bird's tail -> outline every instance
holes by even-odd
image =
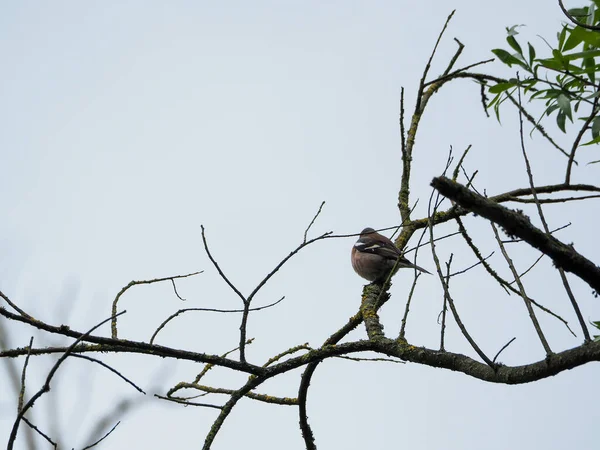
[[[414,268],[422,272],[429,274],[431,274],[430,272],[423,268],[415,264],[414,264],[404,257],[401,257],[397,267],[400,268]]]

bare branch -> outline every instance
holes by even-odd
[[[430,198],[428,215],[430,219],[429,230],[432,255],[436,266],[438,277],[439,278],[444,292],[444,296],[451,309],[453,316],[457,324],[463,335],[475,351],[490,367],[495,367],[492,362],[479,347],[470,335],[461,320],[455,307],[454,302],[450,294],[448,286],[442,272],[439,259],[436,252],[435,247],[433,231],[433,222],[431,218],[435,213],[435,209],[431,212],[431,203],[434,193],[433,191]]]
[[[83,335],[75,340],[73,344],[67,349],[54,365],[50,371],[42,388],[35,394],[31,398],[23,407],[19,412],[12,428],[7,447],[7,450],[12,450],[17,434],[19,424],[24,415],[33,405],[37,399],[50,390],[50,382],[60,366],[71,353],[74,347],[84,338],[101,326],[109,321],[113,320],[114,316],[112,316],[93,327]],[[123,311],[117,315],[121,315],[125,313],[125,311]]]
[[[181,309],[171,315],[160,324],[153,334],[149,342],[153,344],[156,337],[159,332],[172,320],[182,314],[191,311],[211,312],[222,313],[241,313],[245,311],[242,309],[225,309],[203,308],[184,308],[186,309]],[[249,311],[258,311],[272,307],[276,305],[285,299],[285,295],[278,300],[270,304],[259,307],[251,308],[250,307]]]
[[[535,186],[531,167],[525,146],[523,135],[523,122],[522,115],[519,113],[520,133],[520,142],[530,185],[532,193],[544,231],[546,232],[547,236],[552,236],[546,220],[534,186]],[[590,335],[582,315],[578,304],[573,294],[563,269],[558,267],[559,274],[582,329],[586,342],[590,340]],[[570,172],[576,148],[583,132],[591,122],[592,114],[582,129],[577,137],[573,147],[567,168],[567,175],[565,184],[569,184],[570,180]],[[519,104],[521,104],[521,91],[519,87],[518,94]],[[517,275],[514,280],[520,285],[520,279]],[[594,110],[597,103],[597,96],[594,103]],[[520,290],[523,292],[522,286],[519,286]]]
[[[521,293],[521,296],[525,303],[529,316],[547,355],[552,354],[552,350],[551,350],[539,323],[531,305],[529,298],[526,293],[524,286],[521,281],[519,274],[500,239],[497,229],[494,223],[490,222],[493,231],[501,251],[513,275]]]
[[[112,307],[111,335],[113,339],[117,339],[117,324],[116,317],[118,316],[117,312],[117,308],[118,302],[121,296],[129,289],[134,286],[144,284],[151,284],[170,280],[172,283],[174,279],[185,278],[199,274],[204,271],[196,272],[184,275],[178,275],[170,277],[160,278],[148,280],[131,281],[130,283],[122,288],[116,296],[113,302]]]
[[[503,227],[507,234],[517,236],[550,257],[557,266],[575,274],[590,285],[596,292],[600,292],[600,268],[569,246],[533,226],[527,217],[504,207],[487,198],[470,191],[463,186],[444,177],[433,178],[431,185],[443,195],[451,199],[467,210],[475,213]]]

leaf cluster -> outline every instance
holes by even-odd
[[[588,145],[600,143],[600,117],[596,117],[598,113],[598,97],[600,93],[600,87],[598,83],[600,68],[600,31],[569,23],[565,23],[557,34],[556,45],[551,45],[542,38],[550,50],[550,54],[542,57],[531,42],[522,45],[517,38],[519,25],[508,27],[506,40],[511,50],[497,49],[491,50],[500,61],[510,67],[516,67],[518,71],[517,76],[489,86],[488,91],[494,96],[487,106],[494,109],[496,116],[500,121],[500,105],[514,94],[517,89],[522,89],[529,101],[541,99],[544,103],[544,111],[538,120],[538,124],[546,116],[554,115],[558,128],[565,134],[567,119],[572,123],[576,120],[590,121],[589,134],[586,142],[580,145]],[[568,10],[571,16],[592,27],[600,27],[600,0],[593,0],[589,6]],[[580,108],[583,103],[591,106],[590,112],[581,113]]]

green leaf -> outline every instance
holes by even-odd
[[[505,91],[516,85],[516,83],[506,82],[504,83],[499,83],[489,88],[489,92],[492,94],[497,94]]]
[[[523,52],[521,47],[513,35],[509,35],[507,38],[507,41],[509,44],[518,54],[523,55]]]
[[[600,117],[596,117],[592,122],[591,131],[593,139],[594,138],[598,138],[596,137],[600,136]]]
[[[595,18],[596,6],[594,3],[591,3],[588,9],[587,25],[589,25],[593,26],[595,22]]]
[[[565,133],[566,133],[565,126],[566,118],[565,114],[561,111],[559,111],[557,115],[556,122],[557,120],[557,125],[562,132]]]
[[[565,45],[565,50],[567,51],[573,48],[578,44],[570,47],[568,44],[570,40],[572,45],[576,41],[583,42],[593,47],[597,47],[600,46],[600,34],[596,32],[590,31],[576,25],[576,27],[570,31],[570,36]]]
[[[559,107],[561,112],[568,117],[571,121],[572,123],[572,115],[570,99],[566,95],[562,94],[560,94],[557,98],[557,103]]]
[[[501,49],[495,49],[491,51],[504,63],[510,67],[514,64],[518,65],[529,71],[529,69],[525,63],[505,50]]]
[[[558,48],[559,50],[563,50],[563,44],[564,46],[567,31],[567,27],[568,26],[564,25],[561,31],[558,35]]]
[[[563,61],[571,61],[582,58],[592,58],[598,56],[600,56],[600,50],[595,49],[597,50],[588,50],[569,54],[565,54],[561,55]]]
[[[529,64],[532,65],[536,55],[535,48],[530,44],[532,43],[528,43],[529,55]]]
[[[560,107],[556,104],[550,106],[545,110],[546,115],[551,116],[549,115]]]
[[[585,70],[585,72],[592,83],[595,83],[596,75],[595,77],[596,72],[600,70],[600,66],[596,65],[595,63],[595,59],[593,58],[585,58],[583,61],[583,66]]]
[[[598,136],[590,141],[583,144],[580,145],[582,146],[586,146],[600,143],[600,136]]]
[[[570,30],[569,35],[565,43],[563,50],[568,51],[573,49],[582,43],[583,41],[584,34],[577,30],[584,30],[580,27],[576,27]]]
[[[575,74],[579,74],[583,72],[583,70],[573,65],[569,64],[565,61],[556,60],[555,57],[551,59],[543,59],[538,61],[542,66],[548,68],[552,70],[559,71],[568,70]]]

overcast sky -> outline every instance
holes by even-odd
[[[544,0],[489,2],[459,0],[438,2],[392,1],[302,1],[209,2],[140,0],[92,2],[1,2],[0,7],[0,171],[0,290],[37,318],[83,331],[109,316],[113,297],[127,282],[205,270],[203,274],[177,284],[184,304],[166,283],[131,289],[121,300],[120,337],[146,341],[165,317],[182,307],[240,308],[240,301],[222,282],[203,251],[200,224],[204,224],[211,251],[235,284],[246,293],[302,240],[303,232],[323,200],[327,202],[311,233],[355,233],[367,226],[380,228],[400,224],[396,203],[401,171],[398,121],[400,88],[406,88],[407,113],[411,113],[420,75],[447,15],[457,9],[431,71],[440,75],[456,49],[455,36],[466,46],[457,67],[492,57],[492,48],[505,47],[505,26],[527,24],[521,31],[543,54],[545,45],[538,35],[553,43],[562,18],[556,2]],[[309,392],[308,413],[319,449],[581,449],[598,448],[598,367],[591,364],[540,382],[519,386],[492,385],[457,373],[417,365],[327,360],[316,372]],[[299,253],[255,299],[256,307],[286,297],[277,307],[252,314],[248,328],[250,361],[260,364],[287,348],[307,342],[316,347],[358,310],[363,282],[350,268],[349,253],[353,238],[321,241]],[[518,142],[516,115],[507,109],[501,124],[483,114],[478,86],[461,80],[446,88],[430,102],[417,137],[411,195],[419,201],[414,216],[426,217],[430,178],[442,172],[450,145],[459,154],[469,143],[474,146],[464,167],[477,173],[476,186],[492,194],[528,185]],[[101,448],[200,449],[217,410],[171,405],[151,397],[182,381],[192,381],[202,366],[130,355],[98,355],[149,392]],[[36,404],[31,417],[45,431],[69,448],[87,445],[96,422],[125,398],[140,401],[142,396],[105,369],[82,360],[69,360],[61,369],[52,391]],[[485,352],[494,355],[512,336],[518,339],[499,357],[505,364],[519,365],[545,358],[522,302],[490,282],[481,267],[453,281],[454,296],[465,323]],[[239,403],[214,442],[214,450],[249,448],[302,450],[296,407],[264,405],[247,400]],[[164,328],[156,343],[219,355],[237,346],[239,317],[190,312]],[[545,259],[527,279],[530,295],[564,315],[579,336],[574,339],[561,324],[545,315],[540,317],[555,352],[578,345],[582,336],[550,262]],[[411,344],[438,348],[441,285],[435,277],[421,277],[406,329]],[[592,258],[599,253],[596,218],[582,205],[546,207],[551,229],[573,222],[557,236]],[[561,182],[565,159],[536,135],[526,139],[538,184]],[[390,336],[396,336],[413,273],[399,273],[381,317]],[[491,261],[509,278],[487,224],[472,217],[467,222],[485,254],[497,250]],[[476,261],[457,237],[437,246],[443,261],[453,252],[455,268],[465,268]],[[259,392],[295,397],[300,377],[299,370],[260,386]],[[0,436],[7,436],[15,417],[16,399],[4,382],[0,402]],[[572,284],[587,319],[600,320],[600,309],[587,284]],[[54,358],[40,357],[30,362],[28,395],[36,391]],[[245,378],[216,368],[205,381],[219,387],[239,387]],[[1,321],[13,347],[27,345],[33,330]],[[447,350],[474,354],[452,322],[448,327]],[[598,182],[598,166],[579,165],[574,172],[576,182]],[[509,247],[523,271],[538,253],[513,245]],[[68,340],[34,333],[36,345],[65,344]],[[423,249],[418,264],[433,271],[432,253]],[[507,76],[511,73],[497,63],[479,69]],[[582,162],[599,159],[595,148],[580,151]],[[24,448],[23,424],[16,448]],[[349,337],[365,338],[363,326]],[[435,231],[440,234],[455,229],[450,226]],[[108,336],[108,325],[97,332]]]

